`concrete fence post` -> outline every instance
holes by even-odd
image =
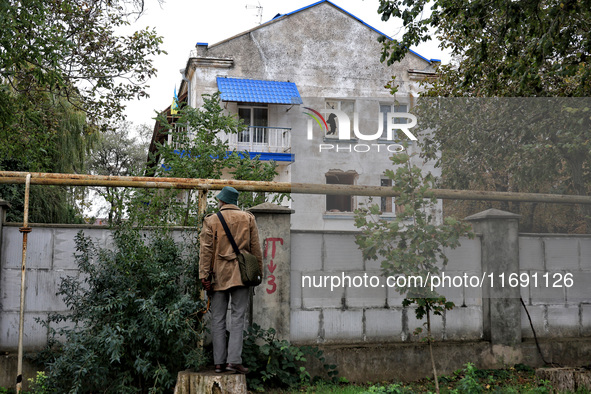
[[[4,245],[3,244],[3,227],[6,219],[6,215],[7,211],[11,206],[10,203],[2,199],[0,199],[0,262],[2,262],[2,254],[7,252],[3,250]],[[0,278],[1,280],[2,271],[3,267],[0,266]],[[0,312],[2,309],[2,305],[0,302]]]
[[[290,273],[291,269],[290,238],[290,216],[294,211],[289,208],[269,203],[264,203],[249,209],[256,217],[263,254],[263,282],[255,290],[255,294],[253,298],[253,305],[251,322],[256,323],[264,329],[273,328],[277,331],[277,338],[289,340],[290,336]]]
[[[0,199],[0,245],[1,247],[2,238],[2,228],[4,224],[6,217],[7,210],[11,207],[10,203],[2,199]],[[1,252],[1,248],[0,249],[0,254]]]
[[[521,338],[521,313],[520,290],[518,286],[512,287],[508,279],[519,275],[519,255],[518,222],[520,215],[495,209],[488,210],[469,216],[465,220],[471,222],[475,232],[482,234],[482,261],[482,272],[486,279],[482,288],[483,334],[485,340],[489,340],[493,348],[493,353],[505,352],[504,362],[511,361],[507,359],[519,358]]]

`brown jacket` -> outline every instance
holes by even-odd
[[[200,236],[200,263],[199,278],[203,279],[208,277],[212,263],[215,277],[213,287],[214,291],[225,290],[235,286],[243,286],[236,256],[231,244],[217,215],[213,214],[208,216],[204,219],[203,226]],[[249,212],[242,211],[235,205],[227,204],[222,206],[221,211],[238,247],[241,251],[245,250],[256,256],[262,272],[263,265],[262,252],[259,240],[257,225],[254,216]]]

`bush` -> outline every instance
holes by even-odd
[[[53,337],[45,354],[47,374],[45,385],[59,393],[73,392],[80,393],[96,392],[115,393],[158,393],[172,391],[178,371],[190,367],[197,368],[206,361],[199,343],[203,330],[200,319],[203,303],[196,300],[196,280],[194,276],[196,253],[182,249],[166,230],[151,230],[150,235],[126,225],[113,231],[113,248],[102,248],[80,232],[76,237],[76,261],[81,274],[77,277],[68,276],[61,281],[58,294],[62,296],[71,313],[51,315],[47,323],[70,324],[62,328],[51,330]],[[56,340],[60,336],[64,340],[62,345]]]
[[[330,365],[326,363],[321,350],[316,347],[307,346],[297,347],[284,340],[277,340],[276,331],[272,328],[264,330],[255,323],[248,330],[244,340],[243,355],[243,361],[252,371],[248,376],[247,382],[250,389],[259,391],[263,391],[263,384],[267,387],[293,387],[312,383],[320,379],[319,377],[312,377],[303,364],[308,360],[315,359],[321,363],[329,378],[335,379],[338,372],[335,365]]]
[[[37,371],[35,378],[28,379],[29,385],[30,383],[29,390],[26,392],[29,394],[49,394],[53,391],[48,388],[46,380],[48,379],[44,371]]]

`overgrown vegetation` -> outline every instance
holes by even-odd
[[[391,159],[397,170],[386,170],[385,175],[392,180],[393,190],[400,193],[395,202],[398,207],[396,218],[392,221],[380,217],[380,206],[376,204],[355,211],[355,224],[362,232],[356,236],[356,241],[360,248],[364,259],[380,261],[384,276],[398,276],[420,278],[421,280],[408,281],[406,286],[397,286],[396,291],[405,296],[402,304],[405,308],[415,304],[415,313],[418,320],[426,319],[426,334],[423,338],[429,345],[433,374],[437,380],[437,374],[432,349],[433,336],[431,330],[431,320],[433,315],[441,315],[447,310],[451,310],[454,306],[453,302],[449,302],[430,287],[429,279],[438,274],[441,268],[447,264],[448,260],[444,252],[444,248],[455,248],[459,246],[459,238],[463,235],[471,235],[468,225],[451,218],[445,218],[441,224],[436,223],[436,206],[437,200],[429,189],[434,189],[436,179],[431,173],[423,174],[422,169],[410,163],[410,156],[405,153],[393,155]],[[422,334],[422,328],[418,327],[415,331],[416,336]],[[435,380],[437,393],[439,391]]]
[[[467,363],[464,368],[454,371],[452,374],[438,377],[442,393],[447,394],[481,393],[502,394],[507,393],[540,394],[550,394],[555,392],[549,382],[536,377],[534,369],[524,364],[517,364],[512,367],[504,369],[479,369],[470,363]],[[342,378],[336,382],[319,381],[315,383],[286,389],[265,387],[266,392],[272,394],[302,393],[327,394],[359,394],[382,393],[407,394],[433,393],[435,389],[433,379],[428,378],[406,383],[398,382],[369,382],[357,384],[352,384]],[[574,392],[564,392],[560,394],[590,394],[590,390],[582,388]],[[33,391],[25,394],[46,394],[46,391]],[[0,393],[12,393],[12,390],[0,388]]]
[[[76,238],[76,261],[81,275],[75,277],[69,276],[62,280],[58,292],[71,312],[67,314],[51,314],[48,322],[51,326],[52,339],[49,344],[51,351],[45,351],[47,371],[46,384],[56,392],[161,393],[169,391],[174,386],[177,372],[188,367],[199,368],[207,360],[199,343],[204,331],[199,312],[205,308],[196,295],[199,289],[192,273],[196,261],[195,234],[188,233],[184,243],[175,242],[170,231],[160,228],[148,232],[126,225],[114,230],[112,244],[106,247],[79,232]]]
[[[6,119],[0,113],[0,138],[3,142],[0,146],[0,171],[68,173],[82,172],[84,168],[84,161],[90,147],[96,139],[96,129],[87,124],[84,114],[66,101],[55,97],[47,93],[35,93],[33,97],[26,98],[23,93],[3,91],[0,79],[0,107],[5,101]],[[76,203],[76,188],[32,185],[30,191],[29,222],[46,223],[83,223],[82,213]],[[0,186],[0,197],[12,204],[7,213],[7,221],[22,222],[24,205],[24,185],[4,184]],[[11,99],[3,98],[3,93]]]
[[[198,228],[204,214],[197,209],[201,202],[207,207],[207,195],[186,193],[178,190],[143,189],[124,194],[122,203],[127,209],[120,212],[110,240],[93,240],[80,232],[76,238],[76,261],[80,274],[63,278],[58,291],[70,312],[52,314],[45,323],[53,336],[47,348],[38,358],[46,365],[47,376],[43,384],[55,393],[71,392],[82,393],[164,393],[172,391],[178,371],[188,368],[198,369],[210,361],[202,346],[204,301],[199,299],[200,283],[197,279],[199,251]],[[229,166],[244,179],[268,180],[275,175],[275,164],[250,159],[247,154],[228,153],[228,146],[215,132],[237,133],[242,126],[234,117],[222,114],[218,96],[204,98],[205,104],[202,109],[183,108],[175,124],[167,126],[174,144],[159,146],[160,166],[156,167],[155,174],[185,178],[219,178]],[[174,225],[192,226],[191,230],[186,228],[173,236]],[[279,371],[270,367],[267,377],[272,380]],[[244,207],[259,202],[256,198],[245,199]],[[288,352],[282,355],[302,358],[300,354]],[[281,377],[291,376],[295,372],[288,369]],[[297,382],[302,371],[297,367]],[[123,211],[127,216],[123,221]]]
[[[163,40],[153,30],[147,29],[132,32],[127,36],[116,33],[143,10],[143,0],[104,1],[100,0],[38,0],[22,1],[4,0],[0,2],[1,11],[0,16],[0,130],[0,171],[15,171],[63,173],[85,173],[84,165],[89,149],[96,140],[100,130],[108,129],[111,120],[122,117],[125,101],[147,96],[145,81],[156,74],[152,56],[164,53],[159,47]],[[83,197],[76,188],[32,186],[30,193],[30,222],[47,223],[82,223],[82,211],[75,201]],[[22,222],[24,185],[0,185],[0,198],[7,200],[13,205],[6,219],[16,222]]]
[[[553,393],[553,389],[548,382],[537,378],[532,368],[522,364],[518,364],[511,368],[499,370],[491,369],[476,369],[472,363],[467,363],[464,368],[456,371],[452,375],[439,377],[439,382],[441,389],[441,393],[452,394],[509,393],[548,394]],[[372,385],[365,393],[393,393],[397,394],[418,393],[431,393],[435,387],[432,379],[426,379],[408,384],[395,383],[388,385]]]
[[[319,376],[312,377],[304,365],[305,361],[315,361],[321,364],[325,375],[330,380],[336,380],[337,371],[336,366],[326,363],[322,351],[316,347],[310,346],[300,346],[291,345],[287,340],[279,340],[276,336],[276,331],[272,328],[265,330],[254,323],[248,330],[244,340],[243,357],[244,363],[253,370],[248,376],[247,383],[250,389],[263,392],[268,388],[277,387],[298,387],[316,382],[323,379]]]
[[[121,121],[116,123],[113,129],[106,130],[99,136],[87,158],[86,164],[87,170],[90,174],[97,175],[128,176],[143,176],[145,172],[148,147],[152,136],[152,130],[146,125],[135,127],[129,122]],[[127,216],[126,205],[134,189],[119,187],[90,187],[85,189],[88,196],[94,193],[103,198],[107,205],[102,207],[96,212],[99,217],[106,214],[108,225],[114,225],[119,223]],[[92,206],[92,202],[87,199],[88,204]]]
[[[429,108],[418,117],[419,121],[431,115],[436,118],[437,127],[424,134],[428,138],[425,153],[430,159],[436,159],[442,171],[441,188],[539,193],[572,194],[586,196],[590,194],[591,160],[589,129],[591,123],[589,98],[591,91],[590,32],[591,8],[587,1],[497,0],[475,0],[468,3],[462,0],[381,0],[379,10],[383,20],[398,18],[402,21],[404,32],[399,40],[383,40],[382,60],[390,64],[402,60],[410,48],[436,36],[440,47],[450,53],[452,61],[437,68],[438,79],[428,81],[422,96],[437,98],[449,108],[454,98],[466,98],[457,102],[462,109],[451,114],[446,110]],[[591,232],[591,210],[590,206],[571,207],[525,203],[494,203],[494,207],[523,214],[519,229],[528,232]],[[483,210],[482,203],[458,202],[446,207],[459,218]],[[541,110],[532,110],[540,103],[547,103]],[[561,97],[560,101],[543,100],[550,97]]]
[[[493,393],[497,394],[512,393],[539,394],[550,394],[555,392],[549,383],[536,377],[534,369],[524,364],[518,364],[508,369],[477,369],[471,363],[467,363],[464,368],[456,371],[449,375],[439,377],[440,392],[446,394],[460,394]],[[354,384],[344,382],[339,384],[323,382],[293,390],[273,390],[268,392],[275,394],[283,393],[348,394],[390,393],[395,394],[433,393],[435,389],[434,379],[429,378],[407,383],[397,382],[389,382]],[[584,389],[580,389],[575,394],[589,394],[591,391]],[[571,391],[562,394],[573,394]]]

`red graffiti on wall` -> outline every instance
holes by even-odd
[[[280,242],[281,245],[283,245],[283,238],[266,238],[264,242],[265,244],[264,257],[266,258],[268,254],[269,243],[272,243],[271,256],[270,262],[267,266],[269,273],[267,284],[273,287],[267,288],[266,290],[268,294],[272,294],[277,290],[277,285],[275,282],[275,277],[273,274],[277,266],[273,261],[275,257],[276,249],[276,242]]]

